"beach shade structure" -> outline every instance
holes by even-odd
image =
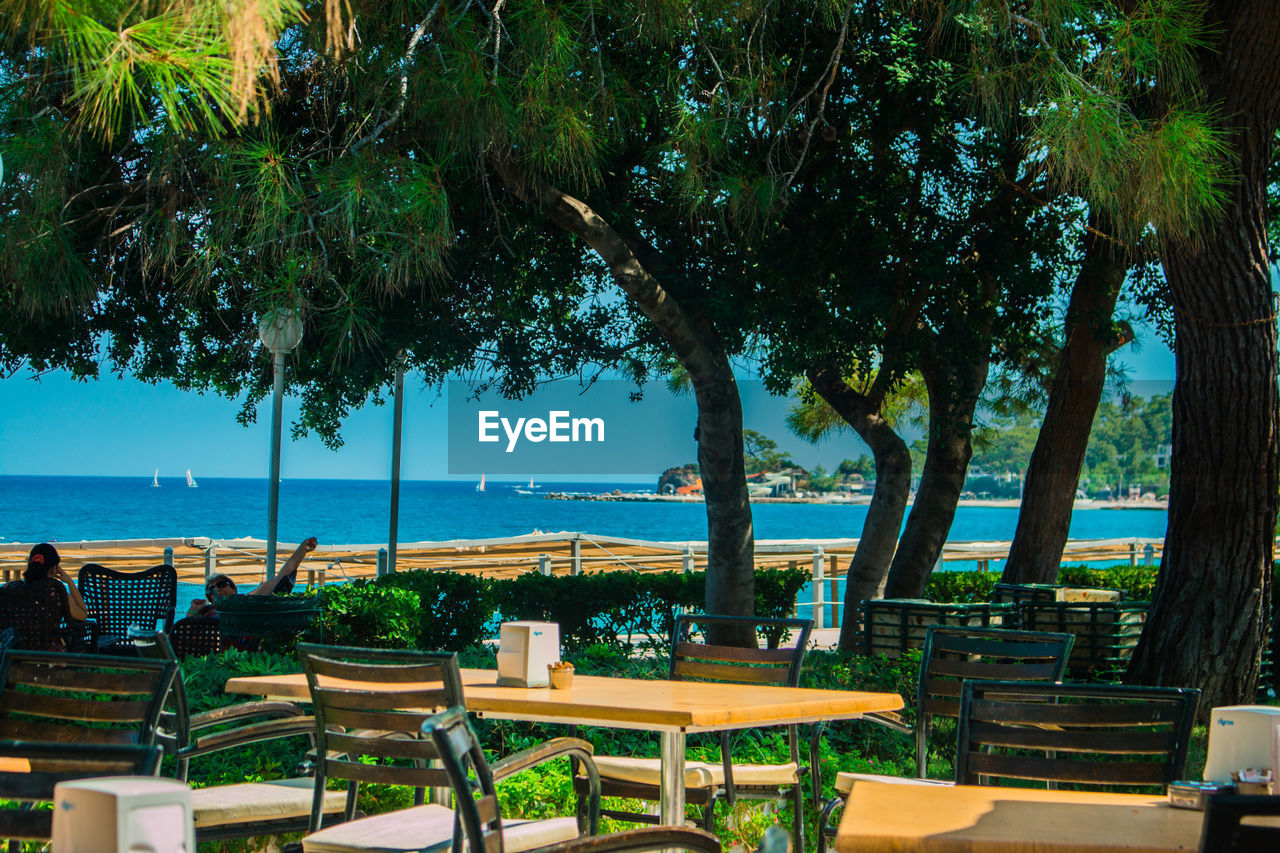
[[[83,651],[96,649],[97,625],[93,620],[82,622],[70,619],[67,592],[61,581],[54,578],[47,578],[42,580],[0,587],[0,629],[12,629],[11,645],[15,648],[40,651]]]
[[[959,718],[962,686],[966,679],[999,677],[1008,681],[1054,683],[1062,679],[1074,640],[1074,635],[979,628],[936,626],[927,627],[919,672],[914,722],[909,722],[896,712],[864,714],[863,719],[915,737],[917,779],[926,780],[929,740],[934,718]],[[835,784],[837,795],[823,806],[819,820],[818,853],[824,853],[836,829],[831,815],[841,806],[857,780],[895,781],[882,776],[843,772],[838,774]]]
[[[172,630],[176,598],[177,573],[172,565],[163,564],[141,571],[120,571],[94,563],[86,563],[78,572],[78,586],[83,597],[88,615],[98,624],[98,645],[107,648],[132,646],[128,635],[154,632],[158,628],[166,632]]]
[[[123,744],[26,742],[0,740],[0,799],[9,803],[0,809],[0,837],[10,840],[10,850],[16,850],[18,841],[49,841],[52,834],[52,810],[31,806],[54,801],[54,788],[58,783],[97,777],[130,775],[151,776],[157,771],[161,750],[153,745]]]
[[[513,836],[527,821],[504,823],[495,789],[495,777],[509,775],[518,761],[521,768],[539,763],[533,756],[542,753],[550,754],[550,745],[569,740],[562,738],[535,748],[528,761],[513,756],[491,768],[462,707],[456,707],[428,719],[423,726],[435,745],[454,792],[457,816],[467,853],[503,853],[524,850],[534,853],[624,853],[679,849],[708,853],[720,853],[721,845],[717,837],[703,830],[676,826],[647,828],[609,835],[580,837],[531,847],[519,844]],[[578,742],[587,754],[591,748],[584,742]]]
[[[1189,740],[1200,693],[1199,689],[1067,683],[1056,684],[973,680],[963,684],[958,724],[955,782],[962,785],[991,784],[997,780],[1073,783],[1095,789],[1106,786],[1158,786],[1164,788],[1184,775]]]
[[[268,508],[268,542],[266,560],[266,579],[274,578],[276,569],[276,559],[280,468],[282,405],[284,382],[285,355],[295,349],[301,341],[303,330],[302,320],[293,308],[277,308],[268,312],[259,322],[259,337],[265,348],[272,354],[273,376],[271,451]]]
[[[404,351],[400,351],[395,363],[393,431],[388,546],[387,572],[393,574],[396,570],[401,458],[403,414],[404,378],[406,359]]]
[[[753,618],[683,614],[676,618],[669,669],[669,679],[797,687],[813,621],[805,619]],[[815,751],[811,750],[807,764],[801,761],[798,725],[786,726],[790,762],[779,765],[734,764],[730,732],[719,732],[721,761],[686,761],[684,783],[687,803],[702,807],[702,828],[712,830],[716,802],[723,799],[731,808],[738,798],[776,800],[789,795],[794,809],[795,850],[804,850],[803,792],[807,779],[812,781],[816,804],[821,788]],[[661,759],[620,756],[596,756],[602,795],[656,801],[660,799]],[[723,646],[695,641],[695,627],[704,632],[712,625],[748,627],[754,635],[765,640],[765,648],[749,649]],[[652,823],[658,819],[651,815],[604,807],[600,813],[616,819]],[[575,774],[575,783],[580,799],[589,793],[587,776]]]

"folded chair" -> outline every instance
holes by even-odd
[[[1109,786],[1157,786],[1164,788],[1184,775],[1189,740],[1200,693],[1198,689],[1082,684],[1042,684],[1000,681],[965,681],[958,725],[955,776],[956,784],[992,784],[996,779],[1076,784],[1090,788]]]
[[[1055,682],[1062,679],[1074,639],[1073,635],[963,627],[931,626],[926,633],[919,672],[914,725],[895,713],[864,714],[864,719],[915,737],[917,777],[922,780],[926,778],[929,740],[933,720],[938,717],[957,718],[960,710],[961,686],[967,678],[999,678],[1010,681]],[[863,774],[839,773],[835,783],[837,796],[825,802],[819,817],[818,853],[824,853],[835,831],[832,815],[843,803],[857,778],[870,778]],[[891,777],[873,777],[881,781],[896,781]]]
[[[797,686],[812,625],[812,620],[731,617],[685,614],[676,619],[669,670],[670,680],[695,680],[747,684]],[[732,760],[732,746],[729,732],[720,732],[720,762],[687,761],[685,767],[686,803],[702,807],[702,828],[713,828],[715,803],[722,798],[732,807],[738,797],[776,799],[787,793],[792,799],[796,850],[804,850],[803,817],[803,790],[806,778],[812,774],[815,794],[821,790],[816,767],[801,762],[798,726],[786,726],[790,762],[782,765],[735,764]],[[656,758],[596,756],[602,795],[658,801],[660,796],[660,761]],[[768,648],[746,649],[692,641],[693,626],[747,626],[755,635],[768,637]],[[616,819],[656,823],[656,816],[605,808],[601,813]],[[586,777],[576,777],[580,796],[586,792]],[[792,645],[778,648],[784,638]]]
[[[289,737],[306,737],[314,746],[315,720],[293,702],[270,700],[248,701],[195,714],[190,713],[185,687],[179,671],[160,721],[157,738],[164,751],[176,759],[176,778],[186,782],[190,759],[249,744]],[[193,789],[192,804],[197,843],[212,841],[306,831],[310,824],[315,784],[311,776],[260,782],[244,782]],[[157,633],[151,643],[139,642],[141,654],[174,662],[174,651],[165,635]],[[331,823],[341,816],[347,799],[342,791],[327,792],[321,809]]]
[[[130,646],[129,628],[153,631],[159,626],[166,633],[172,629],[176,599],[176,571],[173,566],[163,564],[141,571],[127,572],[112,569],[90,562],[79,569],[77,583],[89,615],[98,624],[99,644],[108,648],[112,645]]]
[[[431,737],[454,792],[457,819],[468,853],[503,853],[515,849],[505,831],[495,787],[495,775],[506,775],[511,766],[511,759],[491,768],[462,707],[455,707],[424,721],[423,732]],[[720,853],[721,845],[716,837],[705,831],[682,827],[655,827],[610,835],[583,837],[527,848],[533,853],[628,853],[653,850],[682,849],[707,853]],[[452,835],[442,843],[454,840]]]
[[[30,806],[54,800],[54,786],[60,782],[104,776],[129,775],[154,775],[158,766],[161,751],[156,746],[72,743],[38,743],[0,741],[0,800],[9,801],[9,806],[0,808],[0,838],[10,839],[10,850],[16,851],[16,841],[48,841],[51,836],[53,811]]]
[[[313,807],[311,833],[301,841],[305,853],[395,853],[449,848],[454,837],[455,813],[441,804],[424,804],[425,788],[449,787],[451,780],[443,768],[428,765],[440,756],[429,733],[423,733],[423,724],[432,713],[462,704],[463,692],[455,654],[331,647],[300,643],[298,647],[313,702],[318,756],[315,791],[318,798],[330,778],[348,781],[344,823],[319,829],[319,799]],[[505,849],[514,853],[576,838],[585,830],[594,836],[599,818],[599,789],[597,781],[587,809],[574,818],[514,822],[506,826]],[[561,737],[508,758],[494,770],[499,778],[563,755],[578,759],[594,778],[589,743]],[[415,787],[415,806],[396,812],[356,818],[356,798],[360,782]]]

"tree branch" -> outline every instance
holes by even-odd
[[[407,103],[408,81],[408,71],[410,62],[417,45],[436,16],[441,5],[441,0],[436,0],[426,17],[419,23],[413,32],[401,61],[400,91],[396,106],[391,115],[375,127],[373,131],[353,144],[349,152],[353,154],[366,145],[376,141],[385,130],[400,119]]]

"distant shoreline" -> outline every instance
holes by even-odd
[[[555,492],[549,492],[542,497],[549,500],[685,503],[704,503],[703,495],[661,495],[654,493],[623,492],[590,494]],[[753,497],[749,500],[754,504],[803,504],[865,506],[870,504],[871,496],[860,495],[836,497],[831,496],[813,497]],[[1107,501],[1091,499],[1077,499],[1074,504],[1074,510],[1108,510],[1141,509],[1168,510],[1168,501],[1152,500],[1123,500]],[[1020,508],[1021,499],[960,499],[957,506],[995,508]]]

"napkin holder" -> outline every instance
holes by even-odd
[[[1240,705],[1211,708],[1207,759],[1203,777],[1205,781],[1226,784],[1231,784],[1231,771],[1243,768],[1273,769],[1273,730],[1280,721],[1280,707]]]
[[[196,853],[190,789],[186,784],[170,779],[131,776],[98,778],[61,782],[55,785],[51,853],[121,853],[125,851],[150,851],[154,853]]]
[[[504,623],[500,627],[499,648],[497,654],[498,684],[502,686],[527,687],[545,687],[549,685],[548,665],[560,660],[559,625],[553,622],[517,621]]]

